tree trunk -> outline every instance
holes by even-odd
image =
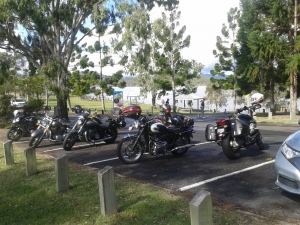
[[[173,96],[173,113],[177,112],[176,111],[175,96],[175,76],[173,73],[172,78],[172,93],[173,91],[172,96],[173,94],[172,98]]]
[[[276,113],[276,109],[274,103],[274,83],[273,79],[271,80],[270,81],[270,110],[272,113],[272,115],[275,115]]]

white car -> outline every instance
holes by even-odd
[[[15,98],[17,99],[12,99],[11,101],[11,105],[17,107],[23,107],[26,103],[26,101],[25,100],[20,98]]]

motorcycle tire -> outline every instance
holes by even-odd
[[[78,134],[76,133],[71,133],[73,132],[69,133],[64,139],[63,144],[63,149],[67,151],[70,151],[76,142],[77,140]]]
[[[140,142],[137,143],[134,149],[132,149],[133,145],[136,140],[136,138],[123,138],[119,143],[117,147],[117,154],[119,159],[124,163],[128,164],[132,164],[136,163],[142,158],[143,154],[143,149],[144,149]]]
[[[40,144],[44,137],[45,133],[43,132],[35,136],[32,136],[29,140],[29,147],[38,147],[39,143]]]
[[[222,144],[222,149],[225,155],[230,159],[236,159],[240,157],[240,148],[236,149],[233,148],[231,144],[231,143],[233,140],[231,135],[228,135],[223,139]]]
[[[8,140],[17,141],[21,139],[22,136],[23,138],[23,131],[17,127],[12,127],[12,129],[11,127],[7,133],[7,138]]]
[[[262,138],[260,134],[259,133],[256,137],[256,143],[259,148],[259,150],[264,150],[264,145],[262,141]]]
[[[178,138],[175,143],[174,148],[177,147],[185,145],[190,144],[190,140],[189,138],[185,136],[182,136]],[[174,156],[178,157],[183,155],[187,152],[189,148],[183,148],[185,149],[180,149],[176,151],[171,152]]]
[[[113,127],[114,128],[111,128],[106,131],[106,135],[109,135],[113,138],[106,140],[104,141],[108,144],[110,144],[114,143],[118,136],[118,132],[117,128]]]

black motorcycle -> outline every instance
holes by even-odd
[[[80,105],[76,105],[74,108],[76,114],[79,114],[77,121],[73,127],[65,138],[63,142],[63,148],[67,151],[71,150],[77,140],[91,144],[95,144],[103,141],[109,144],[113,143],[116,139],[118,135],[117,127],[118,126],[115,120],[100,119],[102,117],[92,114],[90,110],[84,112]]]
[[[32,116],[27,116],[23,113],[21,112],[17,112],[13,120],[13,126],[8,130],[7,135],[8,140],[17,141],[21,139],[23,137],[30,136],[30,135],[33,131],[37,129],[38,125],[37,126],[38,118],[37,116],[30,115]]]
[[[138,120],[135,121],[133,125],[129,127],[131,131],[134,127],[139,130],[134,134],[129,134],[122,139],[119,143],[117,147],[117,154],[120,160],[125,163],[130,164],[138,162],[142,157],[145,152],[148,152],[149,154],[154,156],[158,154],[165,154],[169,152],[175,156],[181,156],[185,154],[190,147],[194,146],[194,144],[190,144],[194,132],[193,128],[194,122],[191,118],[185,117],[178,115],[172,117],[172,126],[167,126],[157,120],[149,115],[141,115]]]
[[[239,158],[241,148],[246,148],[255,144],[257,144],[260,150],[264,150],[264,145],[262,141],[262,135],[257,127],[257,123],[253,116],[254,110],[261,108],[261,104],[255,103],[248,107],[246,105],[242,108],[237,110],[235,114],[231,115],[227,118],[219,120],[216,126],[209,124],[207,125],[205,133],[206,139],[208,141],[216,141],[219,146],[222,146],[223,153],[230,159],[234,159]]]
[[[31,138],[29,140],[29,147],[33,146],[36,147],[40,144],[43,139],[47,139],[51,142],[62,142],[67,134],[69,127],[68,122],[65,120],[58,117],[51,117],[47,115],[45,115],[45,117],[38,121],[39,127],[31,134]]]

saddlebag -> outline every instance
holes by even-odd
[[[205,136],[207,141],[216,141],[217,139],[216,131],[217,127],[212,125],[213,124],[208,124],[206,127],[205,132]]]
[[[131,105],[123,109],[122,114],[123,115],[126,117],[131,118],[136,120],[140,117],[142,110],[140,106],[138,105]]]

